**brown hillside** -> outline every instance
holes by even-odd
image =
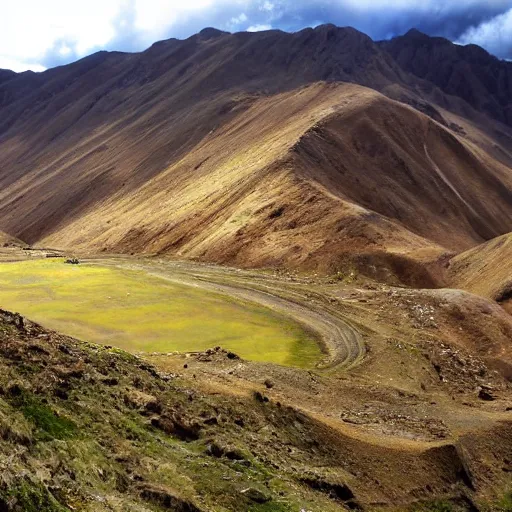
[[[374,94],[367,102],[354,103],[327,118],[307,134],[294,149],[294,160],[305,176],[320,183],[323,189],[400,222],[414,232],[447,248],[455,249],[488,239],[495,233],[501,233],[509,227],[512,211],[512,176],[509,169],[497,163],[486,154],[442,126],[416,111]]]
[[[512,183],[504,168],[417,112],[360,87],[319,85],[301,91],[260,100],[230,123],[209,136],[180,161],[138,190],[114,199],[44,240],[46,244],[61,245],[67,242],[85,247],[92,242],[98,248],[151,252],[178,251],[180,255],[246,264],[293,263],[315,260],[319,266],[336,260],[340,253],[382,250],[401,254],[437,244],[453,249],[465,248],[502,232],[509,225],[500,212],[511,210],[508,191]],[[482,201],[482,191],[487,191],[489,201]]]
[[[47,154],[48,166],[25,177],[22,189],[18,183],[4,189],[5,205],[0,210],[11,231],[24,219],[23,237],[39,241],[45,245],[114,251],[168,252],[182,256],[247,265],[285,264],[334,270],[351,254],[382,253],[410,254],[420,250],[464,249],[507,230],[507,217],[499,213],[511,211],[510,178],[506,168],[420,113],[359,86],[321,84],[266,98],[239,97],[223,126],[212,130],[185,154],[183,148],[164,162],[165,139],[177,128],[171,120],[162,122],[157,131],[151,123],[133,139],[130,130],[114,127],[88,139],[59,159]],[[155,177],[148,174],[150,169],[161,169]],[[116,184],[120,190],[105,193]],[[27,205],[39,206],[27,212]]]
[[[486,131],[488,139],[477,147],[478,136],[469,137],[452,126],[447,110],[440,111],[417,94],[426,85],[402,70],[385,51],[360,32],[328,25],[291,34],[275,31],[252,34],[227,34],[210,28],[184,41],[171,40],[158,43],[142,54],[98,53],[76,63],[39,74],[23,72],[0,83],[0,170],[0,219],[0,228],[31,243],[96,250],[157,252],[243,265],[286,264],[290,266],[330,271],[353,266],[379,278],[381,266],[389,279],[430,286],[441,283],[425,271],[418,261],[430,261],[446,250],[460,251],[511,230],[512,180],[509,166],[507,128],[498,135],[462,100],[451,100],[433,87],[429,97],[439,97],[458,114],[467,111],[476,134]],[[403,93],[416,110],[356,85],[324,83],[319,80],[356,82],[398,97]]]
[[[465,252],[457,256],[450,261],[449,274],[453,285],[499,302],[512,313],[512,233],[508,233]]]

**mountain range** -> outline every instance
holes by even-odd
[[[331,273],[355,269],[371,277],[418,286],[437,287],[452,279],[446,270],[450,258],[512,231],[512,63],[501,61],[474,45],[464,47],[414,31],[388,41],[376,42],[352,28],[325,25],[291,34],[279,31],[232,34],[209,28],[187,39],[160,41],[141,53],[100,52],[71,64],[40,73],[0,70],[0,230],[31,244],[96,252],[156,253],[246,267],[278,266]]]

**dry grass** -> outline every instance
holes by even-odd
[[[512,233],[509,233],[462,253],[451,260],[448,272],[453,286],[457,287],[494,300],[500,299],[508,287],[512,293]]]

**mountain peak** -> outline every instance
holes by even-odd
[[[331,23],[327,23],[325,24],[321,24],[317,26],[316,26],[314,30],[320,31],[324,30],[335,29],[339,28],[337,26]]]
[[[429,36],[415,28],[411,28],[405,35],[404,33],[404,37],[411,38],[428,38]]]
[[[218,29],[211,27],[207,27],[205,28],[199,32],[199,36],[203,39],[207,39],[206,40],[210,39],[217,38],[223,35],[228,34],[228,32],[222,31]]]
[[[447,94],[460,97],[474,108],[505,124],[512,126],[512,105],[510,101],[512,90],[509,65],[493,56],[484,49],[476,45],[460,46],[443,37],[432,37],[422,33],[416,29],[412,29],[403,36],[379,43],[380,47],[387,51],[403,69],[419,78],[433,83]]]

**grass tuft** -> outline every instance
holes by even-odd
[[[46,488],[40,483],[36,483],[26,479],[20,479],[15,483],[0,489],[0,510],[10,510],[28,512],[66,512],[68,509],[60,505]]]
[[[74,436],[76,432],[76,425],[70,419],[60,416],[48,405],[41,402],[39,398],[25,391],[22,391],[11,399],[11,405],[19,409],[26,419],[33,423],[37,430],[36,438],[40,441],[50,441],[54,439],[63,440]]]

